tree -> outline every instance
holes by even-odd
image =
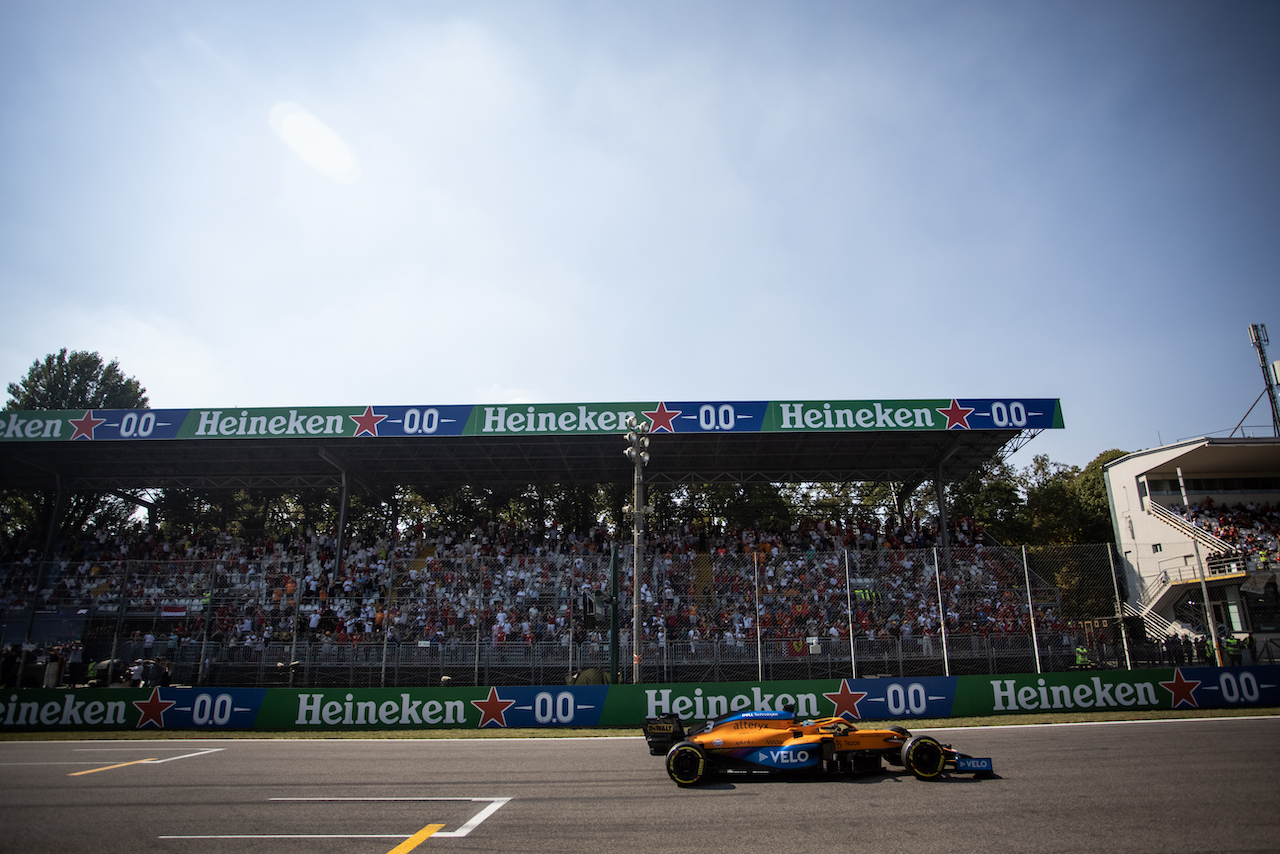
[[[985,471],[949,488],[951,515],[969,515],[983,525],[987,533],[997,541],[1009,546],[1030,545],[1036,546],[1113,543],[1114,535],[1103,475],[1104,465],[1127,454],[1123,451],[1113,449],[1101,453],[1083,469],[1051,461],[1046,455],[1037,455],[1027,467],[1017,472],[1003,460]]]
[[[3,411],[29,410],[140,409],[149,405],[144,389],[136,379],[124,376],[116,359],[105,365],[97,352],[69,351],[65,349],[34,362],[22,381],[8,384],[7,390],[10,397]],[[0,495],[0,520],[8,537],[23,534],[41,542],[47,539],[48,526],[53,513],[55,496],[28,490],[4,490]],[[62,514],[61,530],[65,532],[83,531],[91,525],[101,525],[114,530],[127,522],[135,508],[130,502],[104,495],[79,493],[69,496]]]
[[[969,516],[981,525],[990,536],[1000,543],[1009,544],[1024,542],[1027,536],[1023,479],[1006,460],[1000,460],[981,472],[949,488],[952,516]]]
[[[1032,463],[1021,473],[1026,498],[1024,511],[1026,528],[1025,545],[1060,545],[1080,543],[1081,515],[1076,485],[1080,470],[1074,467],[1050,461],[1047,455],[1034,456]]]
[[[1085,467],[1077,479],[1076,486],[1082,517],[1082,537],[1085,542],[1114,542],[1114,530],[1108,498],[1103,475],[1103,468],[1111,462],[1124,456],[1129,453],[1118,449],[1111,449],[1101,453]]]
[[[136,379],[124,375],[116,359],[104,365],[101,355],[95,352],[79,351],[70,352],[65,347],[55,355],[51,354],[33,363],[26,377],[18,383],[9,383],[7,390],[10,397],[4,410],[130,409],[146,408],[149,404],[145,390]]]

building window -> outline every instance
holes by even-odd
[[[1152,544],[1152,550],[1153,554],[1157,554],[1162,552],[1162,544]]]

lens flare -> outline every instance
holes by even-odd
[[[354,153],[338,135],[321,120],[296,103],[283,102],[274,106],[270,112],[270,124],[277,136],[305,163],[330,179],[342,183],[353,183],[361,177],[360,163]]]

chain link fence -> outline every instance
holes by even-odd
[[[18,678],[24,685],[129,682],[194,685],[327,687],[560,684],[572,679],[605,681],[616,654],[620,681],[631,681],[636,655],[641,683],[982,674],[1064,670],[1079,665],[1077,648],[1086,645],[1091,667],[1172,664],[1161,638],[1146,638],[1139,622],[1120,636],[1112,555],[1106,545],[1015,550],[996,547],[909,549],[781,548],[767,543],[648,555],[637,589],[628,550],[616,557],[619,625],[615,654],[608,620],[590,626],[583,596],[611,598],[610,554],[566,546],[554,552],[504,556],[426,549],[412,559],[372,560],[338,573],[319,556],[276,554],[230,560],[104,561],[0,565],[0,626],[5,644],[26,641],[29,648]],[[54,675],[36,647],[59,651]],[[639,600],[640,642],[633,639],[633,602]]]

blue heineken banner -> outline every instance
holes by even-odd
[[[163,688],[137,689],[68,688],[64,689],[28,689],[11,691],[8,696],[0,695],[0,731],[40,730],[253,729],[263,706],[268,689],[223,688],[206,690]]]
[[[800,718],[841,717],[851,722],[1066,712],[1169,711],[1187,709],[1261,708],[1280,706],[1280,666],[1186,667],[1164,669],[977,676],[629,685],[350,689],[340,688],[280,688],[22,689],[0,694],[0,733],[21,731],[224,730],[295,731],[317,733],[372,729],[403,732],[427,729],[474,730],[550,727],[638,727],[645,718],[672,713],[691,723],[739,711],[778,711],[792,708]]]
[[[947,398],[898,400],[817,400],[778,402],[708,401],[656,401],[611,403],[375,406],[270,408],[23,411],[2,413],[0,442],[135,441],[189,439],[345,437],[349,438],[612,434],[626,431],[629,418],[635,418],[660,434],[922,431],[1056,429],[1064,427],[1060,402],[1056,399],[1022,398]]]

